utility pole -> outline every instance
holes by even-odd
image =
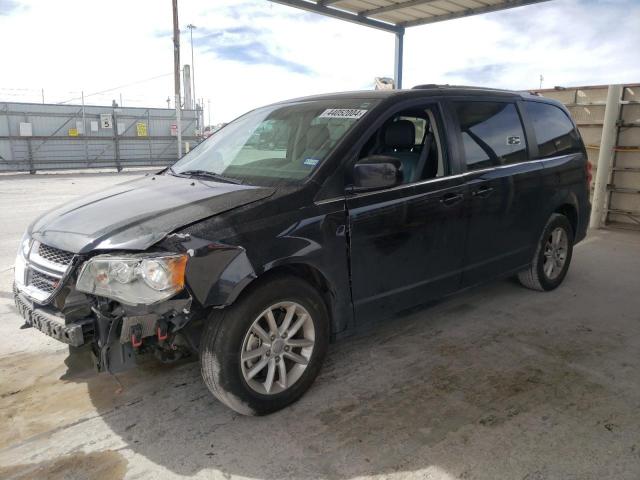
[[[210,128],[211,124],[211,115],[210,117],[211,110],[210,103],[210,99],[208,99],[208,125]]]
[[[167,107],[169,110],[170,106],[170,102],[171,100],[169,96],[168,96],[166,100],[167,104]]]
[[[42,97],[42,104],[46,103],[45,102],[44,94],[44,90],[42,87],[41,91]]]
[[[542,89],[544,78],[542,74],[541,73],[539,78],[540,82],[540,87],[538,88]]]
[[[191,66],[192,88],[192,96],[194,105],[192,106],[195,110],[195,104],[197,103],[196,99],[197,99],[195,88],[195,74],[194,59],[193,36],[193,30],[197,28],[194,24],[188,24],[187,27],[190,31],[191,56]]]
[[[178,151],[178,159],[182,157],[182,141],[181,120],[180,75],[180,45],[178,17],[178,9],[177,0],[172,0],[173,14],[173,31],[174,53],[174,88],[175,98],[176,120],[177,133]]]

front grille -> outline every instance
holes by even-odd
[[[49,303],[62,285],[74,264],[75,254],[43,244],[38,241],[34,241],[31,247],[25,267],[24,272],[24,277],[16,282],[23,287],[20,287],[21,292],[29,297],[34,301],[41,304]]]
[[[51,247],[44,244],[40,243],[38,248],[38,252],[39,256],[53,263],[60,265],[68,266],[71,262],[74,256],[73,253]]]
[[[60,283],[60,279],[43,273],[35,270],[31,269],[28,274],[29,276],[28,285],[40,291],[50,294],[54,292]]]

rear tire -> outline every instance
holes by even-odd
[[[563,214],[554,213],[550,218],[545,227],[539,241],[530,267],[518,273],[518,279],[523,286],[537,291],[549,291],[558,287],[566,276],[572,257],[574,234],[571,224]]]
[[[209,390],[223,403],[237,412],[246,415],[262,415],[277,411],[298,400],[312,384],[319,372],[329,343],[329,320],[326,306],[321,295],[304,280],[294,277],[274,277],[268,281],[249,288],[235,304],[215,313],[209,320],[202,337],[200,355],[202,376]]]

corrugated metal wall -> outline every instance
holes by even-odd
[[[171,126],[175,124],[175,110],[169,109],[88,106],[66,105],[56,105],[0,102],[0,172],[88,168],[122,168],[134,166],[161,166],[170,164],[177,159],[177,140]],[[195,146],[200,140],[196,135],[197,121],[197,111],[185,110],[182,114],[183,141]],[[102,128],[100,114],[111,114],[112,128]],[[21,124],[30,124],[31,136],[25,136],[29,127]]]
[[[607,202],[605,206],[607,210],[606,223],[610,226],[626,228],[640,228],[640,84],[624,85],[621,103],[621,110],[618,126],[617,144],[611,172],[609,176]],[[608,86],[587,86],[569,88],[537,91],[540,95],[556,99],[567,106],[578,126],[587,148],[590,161],[595,170],[597,168]]]

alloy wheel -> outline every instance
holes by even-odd
[[[550,280],[555,280],[562,272],[567,259],[568,247],[568,236],[564,228],[560,227],[556,227],[550,234],[544,247],[544,257],[543,270],[546,277]]]
[[[271,395],[280,393],[291,387],[302,375],[307,368],[313,352],[315,340],[315,330],[313,320],[307,310],[298,303],[288,301],[274,304],[263,311],[254,321],[245,336],[242,346],[240,360],[244,379],[251,389],[260,394]]]

